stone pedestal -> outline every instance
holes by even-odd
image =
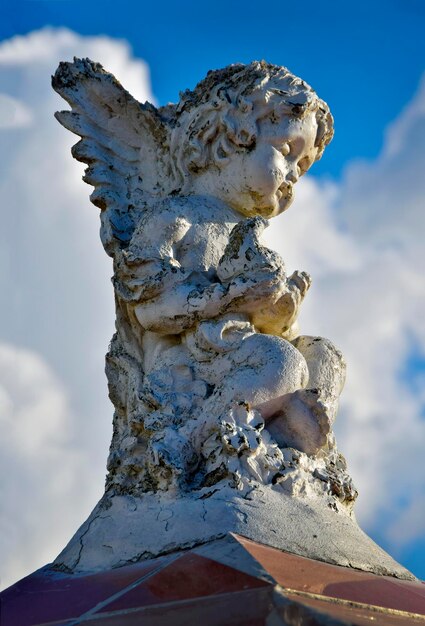
[[[414,579],[413,575],[395,561],[369,538],[359,527],[353,515],[335,512],[318,499],[304,500],[288,496],[277,486],[273,488],[257,486],[244,498],[231,488],[207,489],[176,499],[173,494],[147,494],[141,498],[125,496],[104,497],[55,561],[55,567],[65,571],[84,573],[120,567],[132,562],[151,558],[205,544],[231,533],[237,533],[257,542],[295,554],[313,559],[377,574],[393,576],[403,579]]]

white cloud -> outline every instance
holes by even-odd
[[[414,498],[410,498],[407,505],[400,513],[389,527],[388,532],[388,538],[397,548],[401,552],[403,548],[411,542],[424,537],[425,490],[422,488],[422,493],[416,493]]]
[[[107,398],[104,356],[114,329],[113,292],[110,282],[111,264],[100,244],[98,211],[87,199],[92,190],[81,181],[82,167],[70,156],[70,146],[77,141],[55,121],[53,112],[68,105],[50,88],[50,78],[60,61],[87,56],[103,63],[141,100],[151,99],[147,65],[132,58],[128,44],[103,37],[84,38],[65,30],[44,29],[24,37],[16,37],[0,44],[0,83],[10,102],[18,100],[32,115],[31,127],[0,130],[0,194],[2,198],[2,225],[0,231],[0,291],[3,295],[0,342],[10,347],[1,349],[0,396],[3,435],[0,447],[6,495],[2,496],[2,544],[1,585],[11,582],[55,557],[90,511],[103,491],[106,459],[112,431],[112,406]]]
[[[103,37],[85,39],[67,30],[47,29],[0,43],[0,80],[4,93],[31,112],[31,126],[2,131],[0,189],[3,211],[0,233],[0,291],[4,296],[0,339],[0,413],[6,436],[0,448],[2,475],[10,478],[2,502],[4,525],[2,532],[4,568],[10,582],[53,558],[87,514],[102,490],[106,458],[111,432],[112,408],[106,397],[103,356],[113,331],[113,295],[109,280],[111,266],[99,243],[97,210],[87,201],[91,189],[80,182],[82,167],[71,159],[69,148],[75,140],[53,120],[53,112],[65,104],[50,88],[50,77],[60,60],[87,55],[108,67],[139,100],[151,99],[146,64],[132,59],[128,44]],[[303,332],[327,336],[342,348],[348,362],[348,379],[338,423],[339,448],[346,454],[360,491],[358,514],[364,524],[399,545],[423,533],[419,510],[424,498],[425,471],[422,459],[425,423],[421,417],[424,399],[407,381],[406,364],[413,347],[423,354],[425,342],[424,320],[423,239],[425,213],[422,208],[425,182],[423,145],[425,96],[423,88],[390,129],[381,155],[375,162],[350,165],[341,184],[320,183],[310,177],[301,182],[293,209],[273,222],[270,239],[287,261],[288,269],[305,269],[313,275],[313,286],[305,302],[301,320]]]
[[[72,443],[72,429],[76,421],[70,409],[65,390],[41,357],[27,350],[0,343],[0,426],[2,433],[0,460],[0,473],[2,477],[0,496],[3,514],[0,523],[1,587],[6,586],[15,579],[49,561],[63,546],[64,539],[72,534],[81,520],[83,511],[90,511],[90,497],[97,497],[91,488],[81,493],[80,485],[90,470],[88,460]],[[74,507],[77,500],[80,507]]]
[[[32,115],[30,109],[17,99],[6,94],[0,93],[0,130],[11,128],[24,128],[30,125],[32,121]]]
[[[20,76],[24,76],[26,80],[39,87],[31,94],[25,94],[33,100],[40,98],[45,101],[48,95],[57,102],[62,100],[53,93],[48,93],[40,87],[46,84],[61,60],[72,60],[73,56],[92,58],[108,68],[137,99],[142,102],[146,100],[154,101],[150,90],[149,69],[145,62],[132,58],[131,48],[126,40],[113,40],[107,36],[87,37],[82,37],[65,28],[57,29],[45,28],[23,36],[16,36],[0,44],[0,65],[5,75],[8,70],[12,89],[21,87]]]

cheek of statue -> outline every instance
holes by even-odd
[[[221,185],[223,192],[222,199],[244,215],[260,215],[266,217],[270,217],[280,212],[280,201],[282,197],[281,187],[285,182],[286,165],[283,157],[270,145],[260,144],[251,152],[236,156],[223,171],[221,177]]]

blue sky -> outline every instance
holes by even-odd
[[[420,0],[375,0],[355,2],[270,2],[160,3],[64,0],[2,0],[0,7],[0,110],[1,158],[0,189],[4,211],[0,242],[0,291],[12,294],[0,328],[0,423],[6,424],[4,443],[0,450],[0,472],[12,478],[1,498],[7,515],[1,535],[10,582],[53,558],[101,495],[112,418],[103,371],[103,356],[113,328],[112,293],[109,286],[110,268],[98,240],[97,211],[88,203],[89,188],[80,182],[81,170],[68,153],[72,141],[53,119],[53,111],[62,106],[48,84],[58,62],[76,54],[100,60],[140,99],[151,97],[159,104],[177,100],[179,90],[194,86],[211,68],[262,58],[287,67],[310,83],[329,104],[335,118],[336,135],[323,158],[300,183],[294,207],[277,222],[270,241],[282,253],[290,269],[307,269],[314,280],[301,320],[304,333],[326,335],[340,346],[348,360],[348,378],[337,426],[338,446],[347,457],[360,493],[357,514],[363,529],[419,577],[425,578],[425,468],[422,462],[425,439],[425,323],[424,249],[425,89],[422,81],[425,55],[425,4]],[[15,107],[15,118],[5,115],[11,102]]]
[[[13,2],[3,0],[2,18],[0,22],[0,40],[46,26],[66,26],[83,35],[107,35],[129,41],[135,56],[144,59],[150,66],[153,92],[160,104],[177,100],[179,91],[192,86],[211,69],[239,61],[244,62],[262,58],[279,65],[285,65],[312,85],[325,100],[331,102],[337,130],[332,147],[328,150],[326,160],[316,166],[313,175],[338,175],[348,159],[376,156],[381,148],[383,130],[398,113],[415,91],[424,66],[425,42],[423,31],[425,20],[425,4],[420,0],[360,0],[355,3],[333,0],[322,3],[312,0],[296,3],[283,0],[272,0],[266,3],[219,0],[203,3],[196,1],[133,2],[129,0],[17,0]],[[367,142],[358,130],[359,126],[367,130]]]

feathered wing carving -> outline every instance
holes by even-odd
[[[73,62],[61,62],[52,80],[52,87],[71,105],[71,111],[56,112],[56,118],[66,128],[81,137],[80,141],[72,147],[72,154],[76,159],[87,164],[84,181],[96,188],[89,198],[101,211],[101,238],[107,253],[113,256],[116,249],[127,245],[132,235],[135,225],[149,202],[171,191],[170,184],[168,148],[169,123],[151,103],[141,104],[126,91],[113,75],[105,71],[101,65],[90,60],[74,58]]]
[[[90,60],[75,58],[73,62],[61,62],[52,80],[52,87],[71,105],[71,110],[56,113],[56,117],[63,126],[82,138],[71,150],[77,160],[87,164],[84,180],[95,188],[89,199],[101,210],[101,239],[106,251],[115,261],[115,272],[126,271],[126,250],[135,229],[147,208],[174,189],[169,156],[169,138],[174,118],[174,107],[170,105],[158,111],[151,103],[141,104],[126,91],[113,75],[105,71],[101,65]],[[150,456],[139,451],[146,448],[151,436],[144,429],[144,420],[153,409],[140,400],[145,386],[142,340],[143,332],[139,325],[133,327],[133,317],[116,289],[116,332],[112,339],[106,359],[106,369],[110,398],[115,407],[113,439],[108,464],[107,488],[126,489],[146,473],[148,485]]]

